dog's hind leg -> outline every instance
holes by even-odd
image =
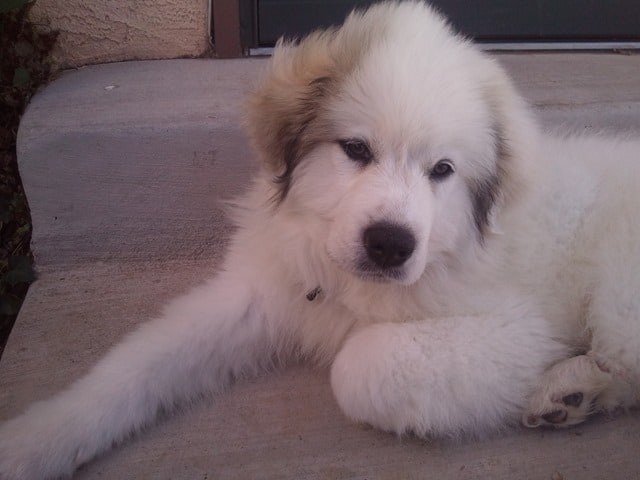
[[[41,480],[71,475],[76,468],[153,421],[159,412],[195,398],[203,393],[220,391],[234,378],[250,373],[269,361],[274,350],[259,299],[249,284],[251,279],[224,272],[216,278],[169,305],[161,317],[144,325],[114,348],[86,375],[66,390],[45,401],[35,403],[22,415],[0,426],[0,480]]]
[[[335,361],[332,371],[332,385],[338,402],[346,414],[353,419],[396,433],[412,432],[424,436],[455,436],[461,434],[479,435],[518,421],[530,391],[548,366],[567,355],[566,348],[554,340],[547,322],[516,302],[500,314],[483,317],[452,317],[402,324],[379,324],[364,328],[348,339]]]
[[[638,332],[632,333],[624,342],[608,344],[603,333],[596,330],[593,338],[592,349],[585,355],[581,355],[564,360],[550,368],[544,375],[540,384],[531,397],[522,417],[522,423],[528,427],[550,426],[565,427],[581,423],[594,413],[603,411],[610,412],[637,406],[640,402],[640,345],[632,345],[634,339],[638,340]]]
[[[574,425],[582,422],[591,414],[598,409],[598,399],[613,386],[613,378],[609,369],[596,359],[595,355],[580,355],[562,361],[550,368],[542,378],[540,384],[529,399],[528,404],[523,414],[522,421],[525,426],[532,428],[547,425],[560,427]]]
[[[609,257],[605,268],[600,270],[600,282],[592,291],[586,321],[586,327],[591,335],[590,351],[586,354],[567,359],[556,364],[546,372],[539,386],[531,397],[523,415],[523,424],[530,427],[547,426],[563,427],[580,423],[593,413],[637,406],[640,402],[640,295],[640,276],[640,265],[634,266],[634,258],[640,260],[638,256],[616,262]]]
[[[616,356],[600,354],[598,348],[594,348],[585,355],[576,356],[562,361],[552,367],[545,373],[539,386],[530,398],[522,418],[523,424],[529,427],[549,426],[566,427],[580,423],[587,419],[591,414],[603,411],[611,412],[620,408],[624,409],[638,405],[640,401],[640,376],[637,369],[629,368],[618,360]]]

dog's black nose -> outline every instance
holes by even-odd
[[[363,242],[368,256],[378,267],[385,268],[397,267],[403,264],[412,254],[416,245],[416,241],[414,236],[408,228],[399,225],[383,222],[372,224],[363,231]]]

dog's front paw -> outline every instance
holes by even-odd
[[[612,375],[590,355],[580,355],[560,362],[549,369],[545,374],[540,385],[530,398],[522,419],[524,425],[533,428],[541,426],[566,427],[583,422],[587,417],[601,408],[598,399],[612,383]]]
[[[41,467],[41,460],[37,454],[38,446],[41,440],[35,436],[30,436],[28,432],[21,428],[20,421],[13,420],[0,427],[0,480],[23,480],[39,478],[46,478]]]
[[[412,433],[422,437],[480,433],[500,423],[509,414],[507,402],[500,403],[501,397],[493,395],[494,389],[468,384],[479,377],[463,368],[469,365],[469,360],[451,347],[451,343],[434,341],[432,324],[402,324],[377,324],[364,328],[349,338],[335,359],[331,374],[331,380],[335,397],[343,412],[354,421],[367,424],[382,430],[399,434]]]
[[[375,325],[359,332],[349,339],[334,361],[331,374],[331,382],[335,397],[343,412],[354,421],[371,425],[382,430],[401,433],[408,428],[406,417],[410,412],[410,408],[403,408],[403,397],[410,394],[410,389],[398,387],[399,380],[392,349],[388,346],[394,344],[394,331],[396,327],[392,325]]]
[[[46,416],[48,409],[39,407],[47,404],[37,404],[29,412],[0,425],[0,480],[44,480],[70,477],[77,466],[77,461],[80,449],[69,448],[72,427],[61,423],[53,410]]]

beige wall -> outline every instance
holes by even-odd
[[[37,0],[31,12],[31,17],[34,22],[46,24],[60,31],[57,44],[52,54],[52,62],[59,68],[74,67],[88,64],[137,59],[152,59],[201,56],[209,52],[207,16],[208,0]]]

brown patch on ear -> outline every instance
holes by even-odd
[[[278,43],[262,84],[249,98],[248,107],[248,128],[251,140],[264,165],[273,176],[278,187],[280,197],[284,198],[290,186],[291,176],[299,161],[315,142],[319,133],[311,127],[321,114],[323,101],[329,97],[332,86],[336,84],[336,65],[330,56],[326,44],[332,32],[313,35],[298,45],[282,42]]]
[[[293,172],[300,161],[318,142],[330,140],[327,136],[327,127],[323,119],[323,108],[329,98],[336,93],[341,83],[357,64],[363,52],[370,48],[372,42],[382,39],[385,26],[383,12],[376,16],[369,15],[366,22],[359,21],[364,17],[361,12],[351,13],[341,29],[330,29],[313,33],[298,43],[279,40],[262,82],[249,98],[247,122],[249,134],[253,145],[265,167],[273,175],[281,199],[285,197],[289,189]]]
[[[279,187],[279,196],[282,200],[287,194],[291,184],[293,171],[300,161],[321,138],[324,129],[315,122],[320,114],[322,100],[328,96],[332,80],[328,77],[321,77],[311,82],[308,89],[306,98],[300,102],[300,111],[294,111],[291,116],[283,120],[276,136],[276,145],[283,150],[277,152],[284,165],[284,171],[276,176],[275,180]]]
[[[482,241],[490,224],[492,211],[498,202],[504,202],[506,196],[508,195],[509,183],[515,180],[509,177],[510,173],[508,170],[517,159],[512,158],[514,154],[510,151],[509,142],[505,139],[500,125],[494,125],[492,133],[496,158],[495,170],[489,173],[483,178],[469,180],[468,185],[472,197],[473,215],[475,225],[481,241]]]
[[[538,128],[525,102],[515,89],[506,73],[494,60],[484,58],[490,74],[485,80],[485,97],[493,117],[492,133],[495,145],[495,170],[486,177],[469,185],[473,196],[474,208],[474,219],[479,233],[482,238],[490,221],[491,213],[494,208],[508,208],[522,196],[535,176],[538,134]]]
[[[500,195],[501,179],[499,174],[492,174],[482,179],[474,179],[469,182],[469,188],[471,195],[474,221],[480,240],[483,240],[490,222],[490,215]]]

